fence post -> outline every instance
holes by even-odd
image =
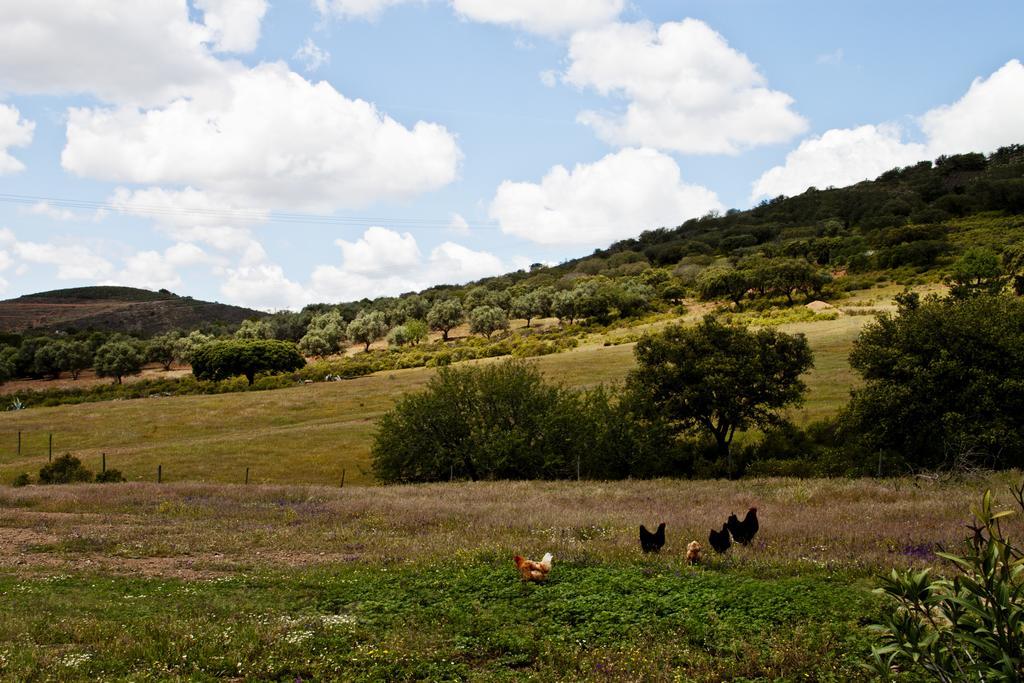
[[[249,472],[250,468],[246,466],[245,475],[245,484],[248,485],[249,481]]]
[[[344,486],[345,478],[346,474],[346,470],[343,468],[340,485],[339,488],[343,488]]]
[[[52,462],[53,440],[53,436],[51,432],[49,435],[49,461]]]
[[[158,476],[157,481],[158,483],[162,483],[162,464],[158,466]]]
[[[21,454],[22,434],[20,430],[18,431],[17,454],[20,458]]]
[[[101,472],[105,473],[106,469],[106,458],[105,451],[102,455]]]
[[[576,466],[577,472],[577,481],[579,482],[581,477],[580,476],[580,456],[578,453],[577,458]]]

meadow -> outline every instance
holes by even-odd
[[[108,467],[120,469],[130,480],[156,480],[158,466],[162,466],[163,481],[244,482],[246,468],[250,468],[250,482],[281,484],[340,484],[343,472],[347,484],[372,484],[369,462],[375,422],[400,396],[423,386],[436,370],[425,367],[379,373],[340,382],[317,383],[264,392],[155,398],[72,405],[0,413],[0,482],[8,482],[23,471],[33,475],[48,461],[50,433],[54,435],[54,455],[70,452],[98,472],[105,452]],[[846,361],[850,346],[869,316],[844,315],[836,319],[781,325],[780,330],[806,333],[815,356],[815,367],[805,378],[810,390],[805,404],[790,415],[800,425],[835,413],[844,405],[857,379]],[[548,379],[573,387],[584,388],[623,380],[633,365],[633,343],[606,345],[599,338],[570,351],[534,359]],[[18,431],[22,432],[22,456],[17,455]]]
[[[877,574],[890,568],[935,563],[938,545],[954,546],[963,536],[970,505],[986,487],[1002,493],[1019,472],[977,479],[801,480],[456,483],[397,487],[242,486],[193,483],[0,488],[0,680],[652,680],[868,680],[859,664],[869,651],[870,638],[864,626],[879,616],[881,600],[871,592]],[[759,507],[761,529],[753,544],[689,567],[682,558],[686,543],[751,505]],[[510,557],[515,552],[537,557],[547,550],[555,554],[555,565],[547,585],[521,584]],[[660,555],[643,556],[636,540],[638,524],[668,523],[668,542]]]

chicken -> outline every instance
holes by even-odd
[[[735,514],[731,514],[726,524],[734,541],[742,545],[746,545],[750,543],[758,530],[759,526],[756,507],[751,507],[742,522],[738,520]]]
[[[702,547],[698,541],[691,541],[687,546],[686,559],[689,564],[699,564],[702,558]]]
[[[655,552],[659,552],[665,542],[665,532],[666,522],[661,522],[658,527],[657,531],[653,533],[650,532],[641,524],[639,535],[641,547],[644,553]]]
[[[539,562],[530,560],[516,554],[513,559],[523,581],[544,582],[547,578],[548,574],[551,570],[553,557],[551,553],[546,553]]]
[[[711,530],[709,536],[709,543],[714,550],[720,554],[725,553],[731,546],[730,534],[727,524],[723,524],[721,531]]]

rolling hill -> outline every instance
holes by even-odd
[[[0,302],[0,333],[18,333],[28,331],[46,331],[101,330],[145,335],[158,334],[175,329],[186,329],[209,325],[235,325],[248,318],[259,317],[265,314],[252,309],[183,297],[166,290],[157,292],[129,287],[97,286],[47,291]]]

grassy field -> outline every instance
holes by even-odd
[[[419,368],[382,373],[338,383],[320,383],[266,392],[145,399],[63,406],[0,413],[0,482],[8,482],[21,471],[34,475],[48,458],[48,434],[54,433],[54,453],[72,452],[96,471],[105,452],[108,466],[120,469],[132,480],[155,480],[158,464],[163,466],[164,481],[196,480],[218,482],[243,482],[247,466],[253,482],[289,484],[300,483],[339,484],[344,469],[346,484],[370,483],[369,454],[376,419],[390,408],[401,395],[424,385],[435,370]],[[844,404],[855,379],[846,361],[850,345],[869,316],[844,316],[834,320],[784,326],[785,331],[806,333],[815,354],[815,367],[806,378],[811,390],[805,406],[793,412],[794,419],[802,423],[834,413]],[[548,378],[578,388],[622,380],[633,364],[633,344],[605,346],[591,343],[572,351],[540,358],[535,361]],[[17,431],[22,431],[22,456],[17,456]]]
[[[865,480],[630,481],[614,483],[518,482],[351,488],[252,486],[189,483],[0,488],[0,680],[452,680],[709,681],[732,680],[867,680],[858,664],[871,644],[864,625],[879,616],[880,604],[871,590],[874,575],[890,567],[936,563],[936,544],[952,545],[964,535],[969,506],[987,486],[1001,492],[1019,473],[969,481]],[[753,544],[689,567],[682,559],[685,544],[751,504],[759,507],[762,528]],[[516,552],[535,557],[553,551],[556,564],[547,585],[521,585],[509,557]],[[637,524],[668,523],[668,542],[660,556],[642,556],[637,546]]]

